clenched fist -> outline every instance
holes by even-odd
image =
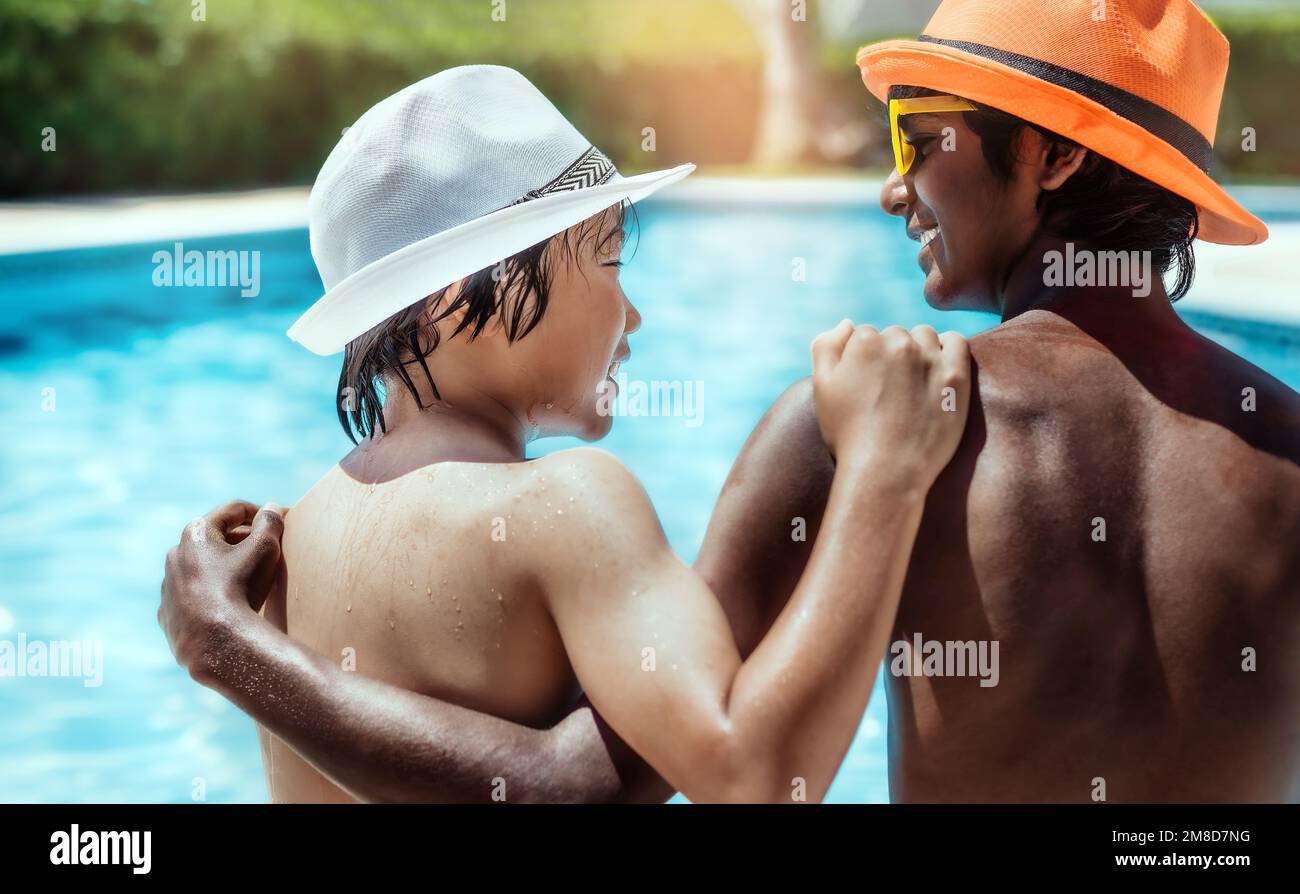
[[[878,332],[873,326],[856,326],[847,319],[812,342],[813,382],[817,416],[822,436],[837,462],[897,462],[912,464],[928,487],[953,457],[963,432],[969,408],[970,386],[970,358],[966,340],[955,331],[939,335],[930,326],[917,326],[909,332],[897,325]]]
[[[236,619],[252,617],[260,609],[282,568],[280,542],[287,510],[270,503],[261,508],[242,501],[233,501],[190,523],[183,531],[179,544],[167,553],[158,619],[177,661],[201,682],[218,662],[222,636]]]

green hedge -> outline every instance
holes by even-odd
[[[372,103],[408,84],[446,67],[469,63],[501,63],[524,70],[588,136],[633,170],[684,160],[720,162],[744,158],[753,129],[760,61],[751,35],[727,0],[661,0],[628,8],[630,19],[605,0],[507,0],[505,22],[492,21],[493,0],[336,0],[208,0],[205,21],[192,21],[190,0],[29,0],[0,0],[0,190],[5,196],[223,188],[310,182],[341,131]],[[726,80],[706,109],[693,101],[702,78]],[[657,157],[641,152],[641,131],[656,125]],[[42,132],[54,127],[57,151],[42,152]]]
[[[493,0],[208,0],[205,21],[193,21],[191,0],[0,0],[0,193],[5,196],[221,189],[311,181],[340,130],[377,99],[445,66],[492,61],[522,69],[591,138],[630,171],[687,161],[732,166],[746,161],[754,138],[763,62],[752,34],[729,0],[505,0],[506,22],[492,21]],[[1300,81],[1300,11],[1263,16],[1223,16],[1218,20],[1234,44],[1233,64],[1220,129],[1219,153],[1230,173],[1249,177],[1300,176],[1300,125],[1290,87]],[[824,103],[875,113],[852,64],[853,50],[874,35],[845,35],[820,50]],[[1240,129],[1248,124],[1259,131],[1259,152],[1240,153]],[[658,150],[652,157],[641,151],[641,131],[648,125],[657,128]],[[57,151],[42,152],[42,131],[54,127]],[[883,149],[865,161],[887,163]]]

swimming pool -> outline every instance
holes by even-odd
[[[185,249],[260,251],[261,293],[242,298],[238,288],[155,288],[153,254],[174,247],[167,243],[0,256],[0,387],[5,395],[9,436],[0,445],[0,639],[101,641],[104,649],[102,686],[86,687],[83,679],[0,677],[0,801],[190,801],[200,789],[207,801],[264,801],[266,796],[252,721],[176,668],[155,619],[163,555],[188,519],[230,497],[293,503],[349,447],[332,410],[339,359],[314,357],[282,334],[320,289],[303,230],[185,241]],[[634,379],[704,383],[700,422],[669,416],[620,419],[604,446],[621,456],[646,484],[676,550],[693,559],[729,465],[758,417],[790,381],[806,373],[808,340],[843,317],[879,324],[926,322],[972,335],[996,322],[992,317],[934,312],[920,300],[915,250],[898,225],[870,207],[710,207],[664,201],[643,204],[638,251],[625,271],[625,286],[645,318],[626,371]],[[1300,332],[1188,314],[1194,325],[1295,388],[1300,388]],[[884,697],[879,687],[830,796],[833,801],[887,801]],[[540,453],[569,445],[557,441],[537,445]]]

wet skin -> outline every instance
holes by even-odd
[[[618,284],[617,269],[595,244],[581,242],[573,254],[556,253],[548,309],[533,338],[516,343],[491,326],[473,339],[451,334],[426,359],[440,397],[389,387],[383,435],[366,439],[298,503],[283,527],[283,561],[268,599],[245,600],[245,619],[256,606],[274,630],[316,653],[321,676],[335,662],[346,675],[497,716],[501,722],[543,727],[559,723],[583,691],[636,752],[694,801],[820,801],[852,741],[884,653],[927,491],[959,444],[969,404],[969,355],[961,335],[841,324],[812,343],[818,436],[838,458],[817,542],[783,611],[742,659],[724,609],[703,578],[673,555],[645,491],[617,459],[601,451],[579,448],[525,461],[525,446],[539,430],[597,436],[610,424],[597,405],[639,319]],[[281,713],[249,709],[259,721],[269,787],[275,801],[345,801],[374,795],[303,748],[284,722],[323,722],[316,745],[353,740],[336,722],[356,722],[355,704],[340,708],[300,694],[313,685],[265,656],[234,655],[201,643],[207,659],[195,675],[239,691],[231,698],[269,698]],[[521,765],[496,746],[481,749],[488,775],[444,768],[483,795],[511,801],[528,792]],[[370,755],[413,740],[367,703],[368,732],[358,737]],[[197,530],[216,543],[227,526],[199,524]],[[389,785],[405,785],[411,774],[392,767]]]
[[[938,395],[946,388],[966,407],[969,363],[963,339],[924,330],[856,331],[847,321],[813,346],[818,431],[838,456],[817,542],[783,611],[742,663],[724,612],[705,582],[672,554],[644,491],[614,457],[595,450],[566,450],[532,461],[516,461],[468,462],[452,460],[477,440],[443,409],[425,410],[328,473],[292,511],[283,539],[286,574],[265,605],[266,618],[323,657],[338,656],[355,671],[387,683],[527,724],[556,723],[584,689],[616,730],[677,787],[697,801],[820,800],[851,742],[887,643],[926,491],[958,445],[966,416],[943,410]],[[268,782],[276,801],[350,800],[347,791],[272,734],[262,736]],[[491,788],[506,801],[518,767],[499,759]],[[391,479],[373,472],[413,458],[419,469]],[[463,415],[466,405],[443,390],[447,402]]]
[[[1055,188],[1075,160],[1049,162],[1039,146],[1026,146],[1012,184],[995,185],[961,116],[916,116],[916,134],[956,128],[956,152],[923,148],[917,167],[885,183],[881,206],[916,234],[939,223],[942,236],[921,252],[926,300],[938,307],[974,307],[1000,314],[1005,322],[970,342],[976,366],[970,422],[958,450],[927,498],[892,637],[1000,642],[1000,685],[982,689],[975,678],[893,677],[888,682],[891,797],[900,801],[1090,801],[1103,779],[1107,801],[1280,801],[1300,798],[1300,397],[1294,391],[1183,325],[1160,289],[1140,300],[1122,289],[1051,290],[1041,286],[1041,256],[1062,244],[1041,232],[1033,208],[1039,190]],[[488,749],[517,768],[513,800],[658,800],[669,791],[584,705],[550,729],[539,730],[339,671],[262,622],[220,624],[219,655],[267,667],[271,686],[254,689],[209,670],[196,672],[358,797],[376,800],[484,800]],[[764,417],[743,450],[720,497],[696,566],[726,612],[742,655],[748,653],[783,607],[808,558],[808,544],[790,541],[791,518],[819,519],[833,468],[820,438],[806,381],[793,386]],[[199,552],[168,570],[163,609],[216,602],[220,592],[257,603],[267,586],[231,558]],[[173,643],[205,625],[167,624]],[[1255,670],[1243,670],[1243,650],[1254,650]],[[1105,520],[1105,541],[1094,540],[1097,517]],[[1254,410],[1243,409],[1245,388],[1254,389]],[[274,522],[261,541],[274,544]]]

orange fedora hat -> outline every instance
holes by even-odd
[[[1261,243],[1268,238],[1267,226],[1232,199],[1210,176],[1218,114],[1229,60],[1229,42],[1191,0],[944,0],[918,40],[894,40],[863,47],[856,56],[865,85],[883,103],[894,85],[916,86],[951,94],[1012,114],[1070,139],[1198,205],[1200,238],[1209,242],[1242,245]]]

